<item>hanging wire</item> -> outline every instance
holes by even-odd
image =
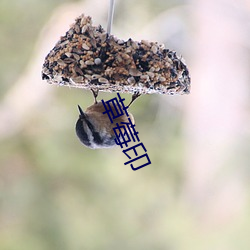
[[[110,4],[109,8],[108,17],[107,32],[109,34],[111,34],[112,25],[113,21],[114,9],[115,4],[115,0],[110,0]]]

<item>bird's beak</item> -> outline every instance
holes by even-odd
[[[85,115],[83,111],[79,105],[78,104],[78,108],[80,115],[81,118],[85,118]]]

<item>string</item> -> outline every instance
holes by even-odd
[[[109,7],[108,18],[107,33],[110,34],[111,34],[112,25],[113,21],[114,9],[115,4],[115,0],[110,0],[110,5]]]

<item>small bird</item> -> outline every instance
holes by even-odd
[[[104,148],[108,148],[113,147],[117,145],[115,141],[116,136],[113,130],[116,126],[116,123],[121,124],[121,122],[129,123],[129,117],[133,125],[135,123],[134,118],[132,114],[128,112],[129,116],[128,117],[125,113],[114,120],[112,124],[107,114],[102,113],[106,111],[102,102],[98,102],[96,99],[98,95],[98,91],[91,90],[94,96],[95,102],[94,104],[87,108],[85,112],[82,109],[78,104],[79,113],[79,117],[76,123],[76,133],[78,137],[82,144],[89,148],[93,149]],[[138,92],[132,96],[132,99],[128,106],[129,107],[139,95]],[[114,112],[115,108],[111,102],[111,108]]]

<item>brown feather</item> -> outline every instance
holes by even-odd
[[[85,113],[89,118],[92,123],[94,123],[94,124],[98,131],[102,131],[105,130],[109,133],[113,135],[114,135],[114,133],[113,128],[117,126],[116,123],[120,124],[122,122],[128,122],[128,118],[125,113],[121,116],[112,121],[114,122],[112,124],[108,116],[108,114],[103,114],[104,111],[105,113],[105,109],[102,103],[103,102],[100,102],[96,103],[87,108]],[[134,118],[132,114],[129,112],[128,111],[129,117],[131,120],[132,124],[135,124]],[[111,104],[111,108],[114,112],[115,114],[115,109],[112,103]],[[94,119],[91,118],[94,117]]]

